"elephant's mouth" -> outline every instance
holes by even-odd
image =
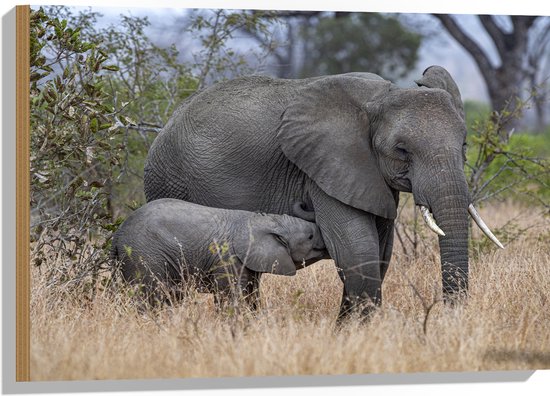
[[[314,257],[310,259],[312,260],[325,259],[330,259],[330,256],[327,249],[313,249],[313,255]]]
[[[408,173],[403,172],[396,175],[391,179],[390,183],[389,183],[392,188],[403,192],[412,192],[412,184],[407,174]]]

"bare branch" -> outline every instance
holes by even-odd
[[[505,59],[507,51],[506,44],[506,33],[501,30],[499,26],[495,22],[493,16],[489,15],[479,15],[478,18],[493,41],[496,47],[501,59]]]
[[[489,77],[489,74],[494,72],[494,68],[487,56],[478,44],[466,34],[462,28],[458,25],[452,16],[445,14],[431,14],[435,17],[440,20],[440,21],[452,37],[468,51],[477,64],[480,71],[483,75]],[[486,78],[486,80],[489,84],[490,78]]]

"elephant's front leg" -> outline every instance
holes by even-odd
[[[344,286],[339,316],[339,320],[354,312],[358,311],[368,317],[375,307],[380,305],[382,300],[381,291],[382,278],[379,251],[378,235],[372,219],[357,217],[344,223],[342,227],[330,230],[326,233],[329,240],[334,238],[331,231],[339,234],[333,247],[328,248],[333,256],[341,279]]]
[[[379,232],[377,228],[375,216],[344,204],[320,191],[312,197],[316,215],[316,222],[320,228],[326,245],[331,257],[335,260],[339,275],[343,282],[344,286],[339,318],[341,319],[352,312],[359,311],[366,316],[381,302],[381,288],[382,276],[380,255],[381,254]]]

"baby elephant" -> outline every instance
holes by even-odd
[[[111,256],[120,266],[124,279],[132,283],[141,285],[151,303],[159,299],[159,289],[166,288],[175,294],[185,281],[195,280],[201,291],[218,292],[218,297],[242,295],[253,310],[257,305],[259,279],[261,272],[284,275],[294,275],[297,269],[328,256],[318,227],[313,223],[292,216],[257,213],[238,210],[230,210],[207,207],[174,199],[159,199],[146,204],[131,214],[120,227],[113,237]]]

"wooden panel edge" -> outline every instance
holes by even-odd
[[[30,381],[30,241],[30,149],[30,64],[30,6],[16,6],[16,162],[16,300],[16,381]]]

